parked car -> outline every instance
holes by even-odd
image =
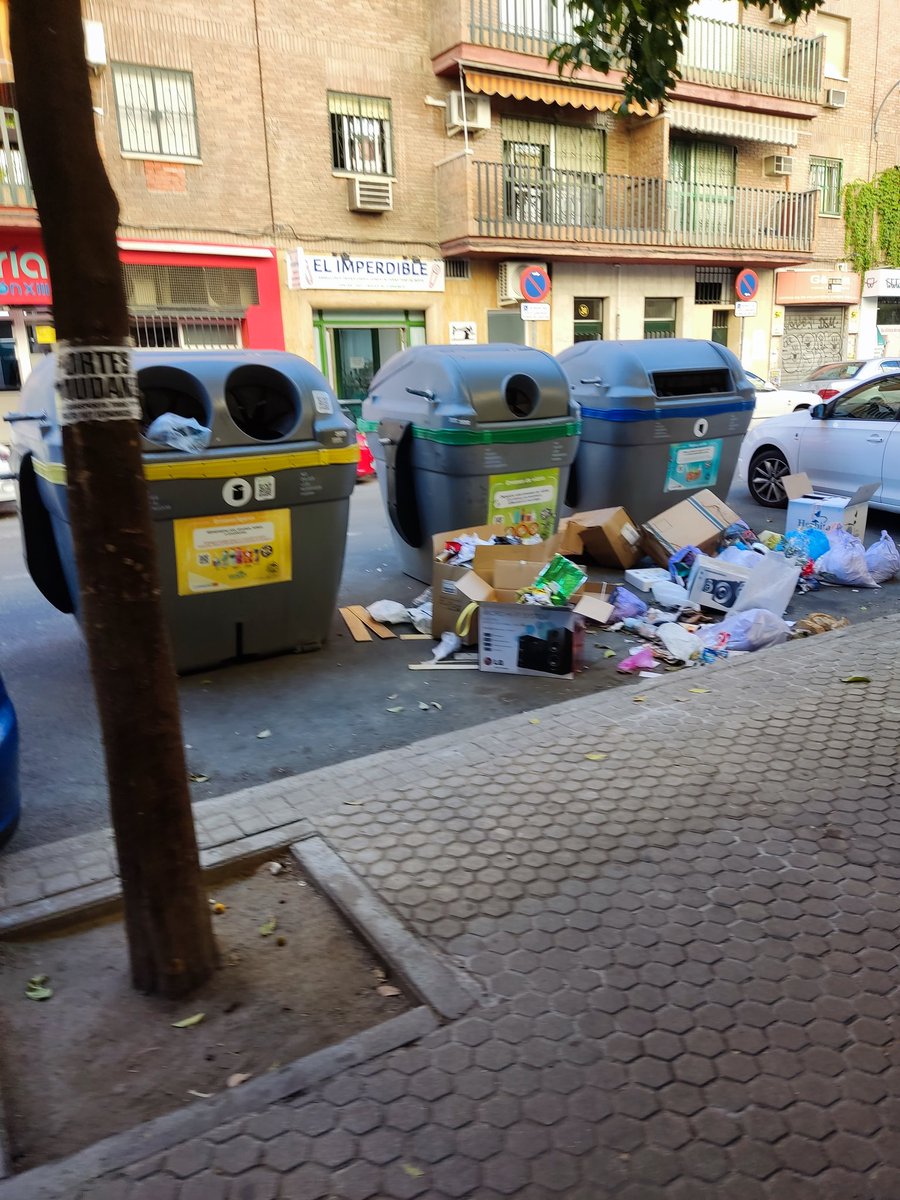
[[[900,370],[900,360],[875,358],[866,360],[850,360],[830,363],[817,368],[804,380],[791,386],[798,391],[817,394],[821,400],[830,400],[868,379],[874,378],[891,371]]]
[[[0,505],[4,505],[14,503],[16,499],[15,480],[15,475],[10,462],[10,447],[4,444],[0,444]]]
[[[745,369],[745,374],[756,391],[756,403],[751,421],[751,428],[761,421],[786,414],[799,409],[808,408],[816,401],[805,392],[777,388],[753,372]]]
[[[17,826],[20,812],[19,758],[19,733],[16,713],[0,677],[0,848],[11,838]]]
[[[877,480],[880,487],[869,502],[874,507],[900,513],[900,371],[858,384],[836,398],[762,423],[748,432],[741,449],[737,476],[744,479],[754,501],[766,507],[783,507],[787,500],[780,480],[784,475],[804,470],[815,485],[840,494],[852,494],[860,485]]]

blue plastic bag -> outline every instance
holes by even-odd
[[[630,617],[635,618],[641,617],[648,611],[648,606],[637,596],[623,586],[617,586],[613,591],[610,599],[613,606],[612,622],[618,622]]]

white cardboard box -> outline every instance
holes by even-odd
[[[720,562],[716,559],[700,554],[693,563],[687,582],[688,599],[704,608],[727,613],[734,609],[751,575],[751,570],[737,564]]]
[[[785,533],[815,528],[822,531],[839,524],[862,541],[866,528],[868,508],[868,502],[881,485],[878,481],[862,485],[849,497],[814,489],[805,471],[783,477],[781,481],[788,497],[788,506]]]

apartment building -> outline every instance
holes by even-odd
[[[555,352],[581,338],[711,337],[729,345],[753,371],[790,381],[826,359],[873,351],[878,326],[893,320],[887,281],[861,281],[844,261],[841,187],[897,163],[900,132],[900,31],[886,0],[828,0],[822,10],[793,27],[776,4],[746,12],[738,0],[696,0],[682,62],[682,79],[665,105],[622,112],[622,73],[561,75],[546,54],[570,29],[570,16],[546,0],[315,0],[83,0],[98,136],[121,207],[120,250],[138,345],[287,347],[319,363],[343,399],[361,398],[374,371],[396,350],[425,341],[526,341]],[[52,298],[16,115],[14,84],[8,61],[0,64],[0,324],[0,366],[11,389],[53,342]],[[552,280],[549,321],[521,321],[521,271],[543,265]],[[734,277],[745,267],[760,277],[753,315],[735,316]]]

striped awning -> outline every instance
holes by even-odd
[[[763,113],[741,111],[682,101],[674,100],[667,103],[666,114],[673,128],[688,130],[697,133],[705,133],[782,146],[796,146],[798,142],[798,127],[796,122],[789,118]]]
[[[622,103],[621,93],[603,91],[563,81],[553,81],[517,76],[509,76],[483,72],[465,68],[465,82],[468,90],[475,93],[567,106],[602,112],[618,111]],[[633,103],[628,110],[631,115],[656,115],[659,107],[655,102],[649,106],[643,107]]]

